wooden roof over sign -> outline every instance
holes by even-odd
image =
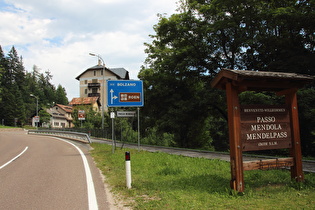
[[[302,88],[306,84],[310,83],[314,80],[314,76],[298,74],[294,73],[274,72],[255,71],[243,70],[238,70],[222,69],[213,80],[210,86],[221,89],[225,89],[226,83],[231,82],[234,86],[239,88],[240,91],[279,91],[287,89],[296,88]]]

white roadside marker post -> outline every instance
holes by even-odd
[[[125,152],[125,159],[126,175],[126,185],[129,190],[131,187],[131,171],[130,156],[130,152]]]

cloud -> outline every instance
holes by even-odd
[[[1,17],[0,21],[1,29],[0,27],[1,44],[6,45],[15,44],[20,45],[32,43],[40,41],[46,37],[50,37],[47,33],[46,27],[48,26],[51,21],[48,19],[31,19],[26,16],[25,13],[20,13],[0,12]]]
[[[75,77],[88,68],[95,65],[97,61],[96,57],[89,56],[90,51],[91,52],[101,55],[108,67],[124,67],[130,72],[131,78],[136,79],[141,66],[146,56],[144,52],[144,42],[150,42],[149,35],[154,33],[152,26],[158,22],[157,13],[168,13],[169,15],[175,12],[177,0],[97,0],[56,0],[52,1],[32,0],[6,0],[0,4],[0,44],[6,52],[14,45],[19,54],[23,56],[24,65],[29,72],[35,64],[44,71],[49,70],[53,76],[53,82],[56,86],[60,84],[65,87],[68,94],[68,98],[79,97],[79,85]]]

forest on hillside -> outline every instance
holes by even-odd
[[[41,74],[41,70],[38,67],[34,65],[32,71],[26,71],[24,66],[22,57],[18,55],[14,45],[6,56],[0,45],[0,123],[9,126],[20,126],[30,124],[30,120],[32,116],[36,115],[37,98],[38,100],[38,106],[43,115],[45,114],[45,109],[52,106],[57,103],[66,105],[68,104],[68,100],[66,96],[66,90],[59,84],[57,88],[51,82],[53,76],[48,70]]]

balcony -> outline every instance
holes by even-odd
[[[101,84],[100,86],[100,83],[88,83],[88,88],[100,88]]]
[[[88,93],[88,97],[100,97],[100,93]]]

